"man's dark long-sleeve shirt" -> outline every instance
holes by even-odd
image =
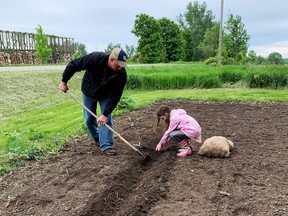
[[[73,60],[69,62],[64,71],[62,77],[62,81],[66,83],[70,80],[74,73],[80,71],[85,70],[85,73],[83,77],[81,90],[88,97],[96,99],[100,99],[107,98],[108,102],[104,110],[103,115],[107,116],[112,113],[112,112],[120,100],[127,80],[127,74],[125,68],[122,68],[121,71],[115,71],[108,67],[108,61],[109,55],[101,52],[94,52],[87,55]]]

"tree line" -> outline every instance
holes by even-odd
[[[207,63],[217,63],[219,43],[220,22],[214,20],[215,16],[212,11],[207,9],[207,5],[204,1],[201,5],[197,0],[188,4],[185,12],[177,17],[177,23],[166,18],[157,19],[146,14],[141,14],[137,15],[132,33],[139,38],[138,45],[136,54],[132,57],[132,61],[143,63],[152,63],[178,61],[204,61]],[[229,14],[228,19],[224,26],[222,34],[223,35],[221,59],[223,64],[241,64],[248,63],[259,64],[263,63],[284,64],[283,56],[276,52],[270,54],[268,59],[256,55],[255,50],[248,51],[250,36],[245,28],[241,16],[237,15]]]
[[[138,38],[138,43],[137,48],[126,45],[126,50],[131,62],[140,63],[153,63],[179,61],[204,61],[208,64],[217,64],[219,43],[220,22],[215,20],[215,16],[212,11],[207,9],[207,4],[196,1],[188,3],[185,13],[179,15],[175,22],[166,18],[156,19],[149,15],[144,13],[136,15],[136,19],[134,23],[134,27],[131,32]],[[240,15],[229,14],[228,19],[222,31],[223,38],[222,43],[222,55],[221,53],[222,64],[246,64],[244,63],[261,64],[265,63],[274,64],[284,64],[284,60],[281,54],[276,52],[270,53],[267,59],[261,56],[257,56],[254,50],[248,51],[250,36],[247,31]],[[105,51],[108,53],[115,47],[120,45],[110,43]]]
[[[157,19],[147,14],[142,13],[137,15],[134,23],[134,27],[131,32],[138,38],[138,42],[137,47],[126,45],[125,49],[130,62],[139,63],[153,63],[181,61],[203,61],[208,64],[217,64],[219,43],[220,22],[215,20],[215,16],[210,9],[208,11],[206,2],[201,3],[196,1],[188,3],[185,13],[179,15],[175,22],[165,17]],[[277,52],[270,53],[267,59],[261,56],[257,56],[254,50],[248,51],[250,36],[247,31],[240,15],[229,14],[228,18],[222,30],[223,37],[221,51],[221,60],[222,64],[247,64],[245,63],[260,64],[266,63],[275,64],[284,64],[284,60],[281,54]],[[87,54],[85,45],[75,42],[74,47],[75,51],[74,58]],[[109,43],[104,52],[110,53],[114,47],[121,47],[121,44],[117,44]],[[39,25],[36,32],[42,36],[40,38],[45,37]],[[46,54],[47,58],[50,54]]]

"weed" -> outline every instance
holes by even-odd
[[[131,111],[133,109],[136,102],[132,99],[129,97],[127,97],[123,96],[117,105],[116,109],[119,111],[123,111],[123,110],[127,111]]]
[[[44,137],[43,132],[37,131],[36,131],[33,129],[29,129],[27,130],[23,130],[23,132],[27,133],[27,135],[28,139],[32,141],[36,141],[42,139]]]
[[[10,202],[12,202],[16,200],[16,196],[11,194],[10,193],[7,197],[7,201]]]

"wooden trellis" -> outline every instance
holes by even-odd
[[[29,33],[18,32],[6,31],[0,30],[0,64],[40,64],[39,59],[35,55],[35,35],[37,34]],[[74,52],[74,39],[66,37],[60,37],[52,35],[46,35],[48,38],[48,47],[52,49],[50,60],[48,60],[48,63],[57,63],[63,61],[67,62],[67,61],[71,60],[72,56]]]
[[[16,32],[0,30],[0,51],[35,51],[35,34],[31,33]],[[60,37],[52,35],[47,35],[48,37],[48,47],[50,47],[51,48],[53,52],[69,53],[73,53],[74,49],[73,46],[74,42],[73,38],[64,37]]]

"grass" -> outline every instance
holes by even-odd
[[[147,105],[156,101],[164,99],[178,99],[182,98],[200,101],[223,101],[230,102],[228,101],[241,102],[288,102],[288,90],[278,90],[256,89],[240,89],[236,88],[230,89],[216,88],[218,89],[194,89],[172,90],[146,91],[126,91],[125,95],[132,98],[140,106]]]
[[[128,67],[128,71],[129,75],[127,85],[126,84],[127,89],[138,89],[155,90],[174,89],[197,88],[218,88],[228,84],[233,84],[244,80],[247,86],[255,88],[275,88],[273,89],[286,88],[288,85],[288,66],[263,65],[259,66],[228,65],[219,67],[215,67],[198,63],[193,63],[187,64],[167,64],[132,67]]]
[[[76,136],[84,136],[87,134],[84,126],[82,112],[82,107],[66,94],[63,93],[58,90],[58,85],[61,79],[62,71],[33,71],[29,72],[0,72],[0,101],[1,105],[0,110],[0,176],[17,166],[22,165],[24,160],[35,159],[39,159],[50,154],[57,154],[66,141]],[[192,88],[177,90],[159,90],[155,91],[143,90],[125,90],[123,97],[130,98],[137,103],[133,104],[134,108],[142,107],[163,99],[175,99],[184,98],[201,101],[224,101],[247,102],[288,102],[288,95],[287,89],[274,90],[270,89],[252,89],[248,88],[243,84],[239,84],[232,86],[227,85],[223,88],[204,89]],[[83,73],[76,73],[70,81],[69,85],[71,92],[81,99],[80,85]],[[146,66],[145,70],[152,71],[171,70],[171,66],[174,71],[184,67],[187,68],[187,64],[181,65],[174,65]],[[198,67],[199,71],[205,71],[206,66],[191,64],[189,66]],[[134,67],[132,73],[137,74],[137,69],[142,70],[144,69],[140,67]],[[241,70],[244,66],[242,66],[232,70]],[[118,110],[115,115],[120,114],[122,110]]]

